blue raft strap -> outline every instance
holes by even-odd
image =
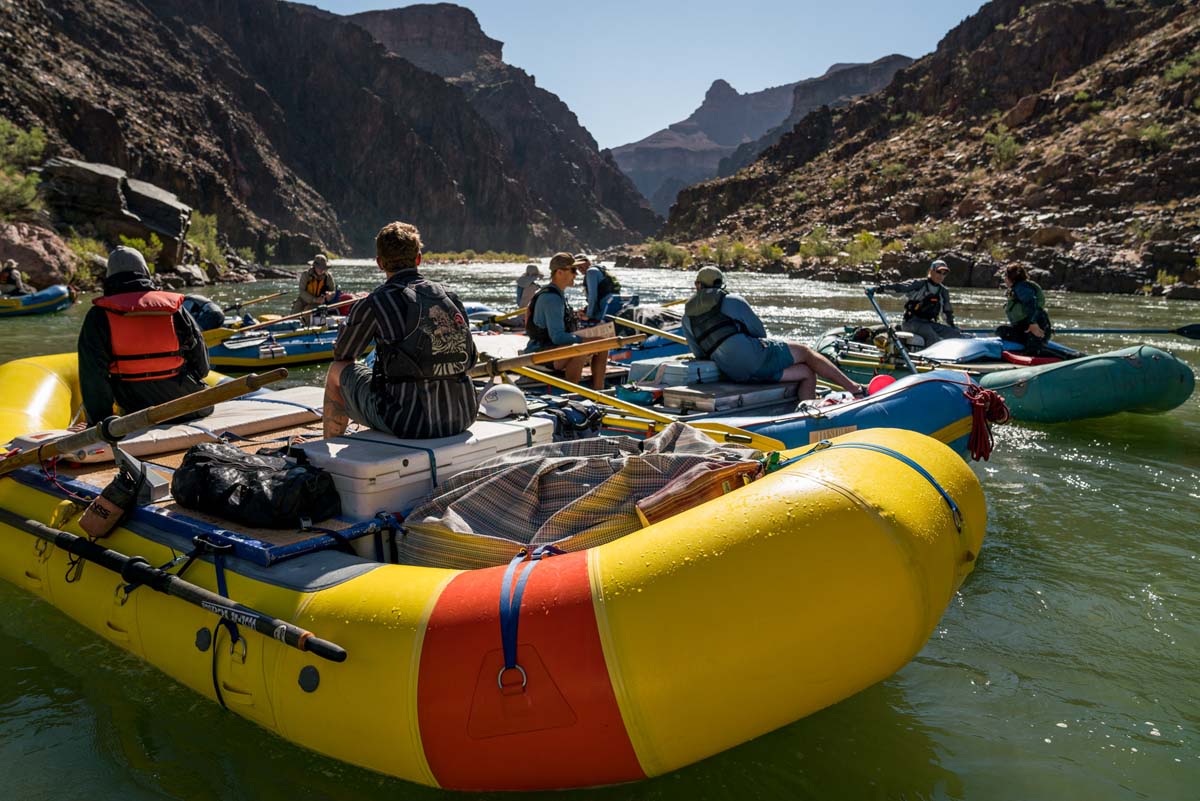
[[[248,396],[235,398],[225,402],[256,402],[267,403],[290,406],[308,411],[319,416],[322,414],[322,409],[309,406],[305,404],[279,399]]]
[[[506,690],[502,680],[505,672],[516,669],[521,675],[523,690],[527,682],[527,675],[517,661],[517,650],[520,609],[524,590],[529,577],[537,562],[543,558],[564,552],[550,545],[543,545],[530,552],[524,548],[511,560],[504,574],[502,582],[499,613],[504,665],[496,678],[501,691]],[[518,567],[528,557],[529,561],[518,571]]]
[[[436,453],[434,449],[430,448],[406,443],[394,442],[372,439],[368,437],[356,435],[352,438],[356,441],[366,442],[409,449],[423,451],[427,454],[429,458],[432,482],[435,487],[438,485],[437,471],[437,464]]]
[[[851,442],[833,444],[826,440],[822,440],[813,449],[784,461],[779,464],[777,469],[781,469],[817,453],[838,449],[858,449],[876,452],[892,457],[912,468],[928,482],[941,496],[951,510],[952,518],[958,532],[962,533],[963,517],[956,503],[949,494],[927,470],[909,457],[893,449],[873,443]]]

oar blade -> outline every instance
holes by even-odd
[[[1200,339],[1200,323],[1193,323],[1174,330],[1173,333],[1191,339]]]

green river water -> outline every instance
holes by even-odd
[[[1182,407],[1158,418],[1129,415],[1059,426],[1009,425],[998,429],[992,460],[975,466],[989,501],[988,535],[980,560],[922,652],[895,676],[822,712],[684,770],[643,783],[574,794],[587,799],[1135,799],[1200,799],[1200,393]],[[0,799],[425,799],[446,794],[356,769],[292,746],[182,687],[5,582],[0,585]],[[874,318],[859,288],[757,275],[731,275],[730,288],[748,295],[772,333],[812,341],[821,330],[848,321],[870,323]],[[1174,327],[1200,320],[1200,304],[1129,297],[1049,293],[1056,327]],[[0,360],[72,350],[87,300],[63,314],[0,320]],[[512,309],[513,284],[523,265],[477,265],[428,269],[468,298]],[[644,301],[679,298],[691,276],[663,270],[617,271],[627,290],[638,287]],[[994,325],[1001,316],[1001,293],[993,290],[952,290],[960,325]],[[342,287],[367,290],[378,282],[373,264],[335,265]],[[1145,340],[1200,367],[1200,342],[1154,335]],[[1061,337],[1065,343],[1095,353],[1134,343],[1136,336]],[[260,295],[293,282],[214,287],[208,294],[219,301]],[[294,371],[297,382],[318,381],[322,367]],[[532,770],[554,754],[529,754]],[[285,311],[289,302],[275,302],[263,311]]]

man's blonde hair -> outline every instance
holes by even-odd
[[[415,267],[422,247],[419,231],[415,226],[403,222],[397,221],[384,226],[377,235],[376,240],[377,256],[383,268],[389,272]]]

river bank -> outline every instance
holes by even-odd
[[[926,250],[907,248],[881,251],[876,260],[858,263],[848,251],[821,256],[788,255],[777,246],[754,249],[745,247],[717,262],[711,248],[698,255],[676,246],[606,250],[601,256],[619,267],[634,269],[665,268],[694,270],[706,263],[719,264],[724,271],[783,275],[790,278],[847,284],[875,284],[925,276],[933,259],[944,259],[952,270],[944,282],[950,287],[995,288],[1001,283],[1004,266],[1019,262],[1043,288],[1070,292],[1154,296],[1174,300],[1200,300],[1200,235],[1194,247],[1175,243],[1147,243],[1136,259],[1133,254],[1086,246],[1074,248],[1034,247],[1020,253],[1000,257],[963,250]]]
[[[989,527],[978,564],[921,654],[892,678],[826,710],[685,770],[640,784],[558,796],[585,801],[721,801],[746,798],[1020,799],[1184,799],[1200,781],[1200,737],[1195,712],[1200,693],[1200,587],[1196,582],[1196,513],[1200,499],[1200,395],[1160,418],[1125,415],[1066,426],[1009,425],[998,428],[994,456],[976,467],[989,501]],[[443,799],[442,793],[381,777],[296,748],[192,693],[15,588],[0,583],[0,673],[10,678],[0,690],[0,758],[8,767],[5,789],[13,798],[220,799],[365,801]],[[809,342],[834,324],[873,322],[874,316],[857,286],[763,274],[730,274],[730,290],[747,294],[772,334]],[[1155,298],[1051,292],[1049,310],[1061,327],[1176,327],[1194,321],[1196,307]],[[0,321],[6,359],[73,349],[88,298],[61,315]],[[432,266],[425,271],[469,299],[508,310],[523,264]],[[614,268],[624,287],[650,302],[683,297],[692,276],[671,270]],[[986,328],[1001,321],[1003,297],[995,288],[969,287],[954,292],[960,323]],[[330,270],[347,290],[371,289],[381,276],[371,261],[335,262]],[[210,294],[221,303],[295,286],[270,279],[252,286],[215,285]],[[1146,340],[1200,368],[1200,341],[1152,336]],[[1133,336],[1061,337],[1065,344],[1095,352],[1130,345]],[[294,371],[289,381],[314,385],[325,375],[321,366]],[[264,311],[281,312],[291,303],[288,297],[262,304]],[[880,298],[887,312],[899,314],[900,300]]]

